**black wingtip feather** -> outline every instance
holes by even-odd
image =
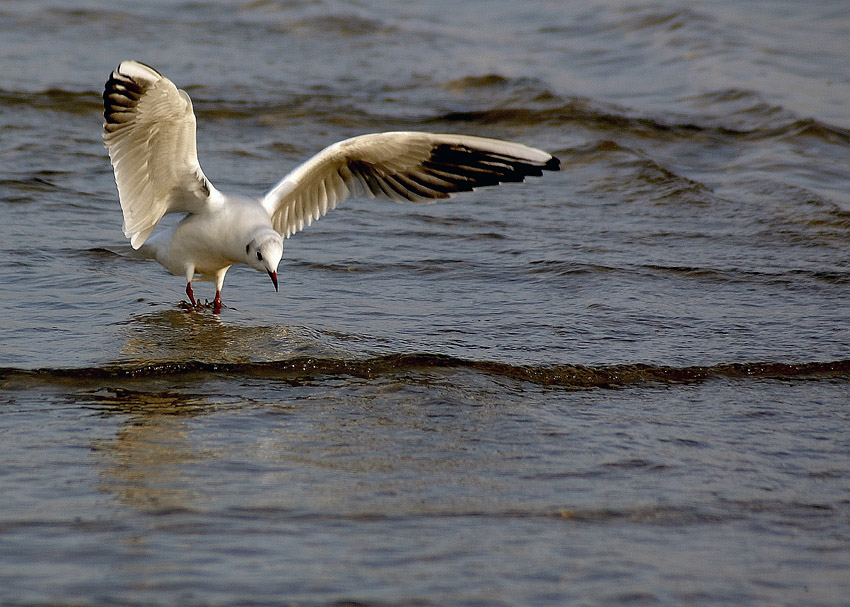
[[[116,71],[112,73],[106,84],[103,96],[105,126],[108,128],[117,126],[121,122],[116,115],[126,112],[134,107],[141,96],[142,90],[137,84],[125,76]]]
[[[552,155],[544,164],[507,155],[475,149],[462,145],[438,145],[433,151],[430,160],[423,163],[425,167],[456,175],[462,179],[468,180],[475,188],[507,182],[522,182],[527,177],[541,176],[544,170],[551,171],[559,170],[560,160]]]
[[[105,126],[106,130],[113,130],[121,124],[118,115],[133,109],[141,98],[145,90],[145,85],[136,81],[129,75],[121,72],[123,61],[111,74],[106,83],[103,94]],[[147,64],[136,62],[154,72],[158,76],[162,76],[159,72]]]

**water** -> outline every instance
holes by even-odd
[[[850,318],[846,301],[850,277],[850,77],[850,21],[844,2],[672,3],[246,1],[221,3],[158,1],[0,4],[0,282],[3,310],[0,344],[0,605],[845,605],[850,594]],[[192,95],[199,124],[199,156],[208,177],[222,191],[257,195],[326,144],[361,133],[397,129],[461,132],[515,139],[559,155],[563,171],[520,185],[483,190],[432,206],[350,201],[286,243],[277,295],[266,277],[240,266],[228,272],[222,316],[182,311],[183,283],[154,264],[129,258],[108,159],[99,139],[102,87],[111,69],[128,57],[154,65]],[[195,294],[211,298],[211,284],[200,283]]]

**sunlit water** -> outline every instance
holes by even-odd
[[[0,603],[11,605],[328,605],[347,601],[367,605],[845,605],[850,592],[850,105],[850,22],[843,2],[700,3],[424,2],[112,2],[59,7],[39,2],[0,3],[0,290]],[[199,156],[207,176],[222,191],[257,195],[324,145],[360,133],[398,129],[461,132],[513,139],[549,150],[562,158],[562,172],[432,205],[406,205],[352,200],[286,243],[278,294],[264,275],[235,266],[226,277],[223,314],[182,311],[183,281],[129,255],[107,155],[100,142],[102,86],[111,69],[128,57],[154,65],[192,95],[199,124]],[[195,294],[212,298],[211,284],[198,283]]]

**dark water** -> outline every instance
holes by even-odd
[[[850,13],[845,2],[503,2],[113,2],[4,2],[0,11],[0,605],[847,605],[850,594],[850,311]],[[228,273],[222,316],[181,311],[182,282],[154,264],[129,258],[108,157],[100,142],[102,84],[119,61],[129,57],[155,66],[192,94],[199,122],[199,157],[208,177],[222,191],[257,195],[318,149],[347,136],[392,129],[462,132],[513,139],[549,150],[562,158],[562,172],[429,206],[350,201],[286,243],[278,295],[265,277],[242,266]],[[196,294],[211,298],[211,284],[197,284]]]

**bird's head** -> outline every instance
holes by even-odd
[[[258,271],[267,273],[270,277],[276,290],[278,290],[277,269],[283,253],[283,239],[276,231],[269,229],[255,233],[250,241],[245,246],[246,263]]]

